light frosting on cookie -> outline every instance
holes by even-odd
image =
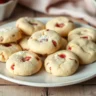
[[[14,27],[7,27],[3,28],[0,28],[0,43],[3,44],[7,43],[16,42],[22,38],[22,32],[16,28]]]
[[[48,54],[49,54],[56,52],[59,48],[60,50],[60,48],[62,45],[61,40],[62,42],[62,40],[61,36],[54,31],[50,30],[49,30],[45,29],[47,30],[42,30],[34,33],[29,39],[28,42],[29,49],[36,53],[43,55]]]

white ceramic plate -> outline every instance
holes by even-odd
[[[40,87],[54,87],[65,86],[74,84],[82,82],[90,79],[96,76],[96,63],[93,63],[85,66],[81,66],[78,71],[78,73],[77,71],[74,75],[66,77],[58,77],[52,76],[52,75],[47,73],[47,71],[46,73],[43,67],[42,70],[36,74],[32,76],[23,77],[19,76],[14,76],[8,72],[7,71],[5,67],[5,64],[1,63],[0,64],[0,77],[6,80],[16,83],[23,85],[33,86]],[[45,23],[50,19],[52,18],[35,18],[38,19]],[[11,22],[11,23],[6,24],[0,27],[9,26],[15,26],[15,22]],[[75,21],[75,23],[78,27],[82,26],[91,27],[80,23],[76,23]]]

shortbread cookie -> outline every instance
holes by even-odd
[[[18,52],[10,56],[6,63],[6,67],[8,71],[16,75],[27,76],[27,75],[31,75],[36,73],[41,69],[42,65],[41,59],[38,57],[40,56],[38,56],[34,53],[27,51],[21,51],[19,52]]]
[[[45,64],[43,65],[45,65],[45,69],[47,72],[53,74],[51,75],[60,76],[68,76],[73,74],[74,73],[75,73],[79,66],[79,62],[77,56],[73,53],[71,51],[63,50],[61,51],[59,51],[48,56],[45,60]]]
[[[66,49],[67,44],[67,40],[64,38],[62,38],[62,45],[60,49],[62,50]]]
[[[0,43],[4,44],[7,43],[15,42],[20,39],[22,38],[22,34],[21,31],[14,27],[6,27],[4,28],[0,28]]]
[[[70,41],[77,38],[82,38],[90,40],[96,42],[96,30],[95,30],[91,28],[87,28],[81,27],[82,28],[77,28],[71,31],[68,35],[68,41]]]
[[[29,36],[25,36],[19,43],[23,50],[29,50],[28,43]]]
[[[47,22],[46,27],[48,29],[53,30],[60,34],[62,36],[66,37],[71,30],[75,28],[73,27],[75,27],[73,22],[66,17],[58,17],[56,18],[55,18]]]
[[[26,35],[30,35],[37,31],[44,29],[45,29],[45,26],[41,21],[33,19],[34,18],[28,17],[23,17],[19,19],[18,19],[16,23],[16,27],[22,30]]]
[[[62,42],[62,37],[54,31],[50,30],[43,30],[36,32],[29,38],[28,43],[29,49],[34,52],[42,55],[54,53],[55,52],[59,49],[60,49],[61,45],[62,45],[61,40]]]
[[[74,39],[68,43],[67,48],[67,50],[69,50],[76,54],[79,58],[80,60],[80,64],[89,64],[95,61],[96,61],[96,44],[92,41],[82,38],[77,38],[79,39]]]
[[[20,46],[19,45],[14,43],[9,43],[11,44],[0,45],[0,61],[2,62],[6,62],[6,61],[9,57],[11,55],[14,53],[22,50]]]

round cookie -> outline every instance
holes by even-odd
[[[42,67],[42,63],[39,57],[37,57],[39,56],[34,53],[27,51],[20,51],[10,56],[6,63],[6,67],[8,71],[16,75],[18,75],[25,76],[34,74],[38,72],[41,68]]]
[[[53,74],[51,75],[60,76],[68,76],[73,74],[74,73],[75,73],[79,66],[79,62],[77,56],[73,53],[70,51],[64,50],[60,50],[62,51],[59,51],[55,53],[50,55],[45,59],[45,64],[44,62],[45,68],[45,69],[47,72]]]
[[[33,19],[34,18],[28,17],[23,17],[19,19],[18,19],[16,23],[16,27],[20,29],[27,35],[31,35],[35,32],[40,30],[45,29],[45,26],[41,21]]]
[[[6,27],[4,28],[0,28],[0,43],[3,44],[8,43],[15,42],[20,39],[22,38],[22,32],[16,28],[14,27]]]
[[[22,50],[20,46],[19,45],[14,43],[9,43],[11,44],[0,45],[0,61],[5,62],[6,62],[10,55],[12,55],[14,53]]]
[[[29,50],[28,43],[29,36],[25,36],[19,43],[23,50]]]
[[[67,44],[67,40],[64,38],[62,38],[62,45],[60,49],[61,50],[67,49],[66,48]]]
[[[48,29],[53,30],[60,34],[62,36],[66,37],[70,31],[74,29],[74,27],[75,27],[73,22],[66,17],[58,17],[56,18],[55,18],[47,22],[46,27]]]
[[[39,54],[43,55],[47,54],[45,55],[50,54],[56,52],[59,48],[60,50],[61,45],[62,47],[61,39],[62,41],[62,37],[54,31],[50,30],[42,30],[37,32],[36,32],[29,38],[28,43],[29,49],[34,52]]]
[[[76,54],[79,58],[80,60],[80,64],[89,64],[95,61],[96,61],[96,44],[92,41],[82,38],[77,38],[79,39],[74,39],[68,43],[67,48],[67,50],[69,50]]]
[[[70,41],[77,38],[82,38],[90,40],[96,42],[96,30],[95,30],[91,28],[87,28],[81,27],[82,28],[77,28],[71,31],[68,35],[68,41]]]

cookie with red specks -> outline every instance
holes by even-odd
[[[28,43],[29,36],[25,36],[19,43],[23,50],[29,50]]]
[[[9,57],[10,56],[14,53],[22,50],[20,46],[19,45],[14,43],[12,43],[8,44],[0,45],[0,61],[2,62],[6,62]]]
[[[79,39],[74,39],[68,43],[67,47],[67,51],[68,50],[74,53],[79,57],[80,63],[81,64],[88,64],[92,63],[96,61],[96,44],[92,41],[88,40],[84,38],[77,38]]]
[[[62,51],[59,51],[50,55],[46,58],[44,63],[45,69],[47,72],[55,76],[67,76],[71,75],[76,72],[79,66],[79,62],[78,58],[75,54],[70,51],[64,50],[60,50]]]
[[[64,37],[68,36],[68,33],[75,28],[75,26],[73,22],[66,17],[57,17],[47,22],[46,27],[48,29],[56,31],[57,33]]]
[[[36,73],[40,70],[42,66],[42,62],[38,55],[37,55],[34,53],[27,51],[20,51],[16,53],[15,53],[9,57],[9,58],[6,63],[6,67],[8,71],[15,75],[19,75],[24,76],[31,75]]]
[[[60,49],[61,45],[62,47],[62,44],[61,40],[62,42],[62,37],[57,33],[54,31],[47,29],[49,30],[45,29],[47,30],[43,30],[36,32],[33,34],[32,35],[29,39],[28,42],[29,49],[34,52],[42,55],[54,53],[55,52],[59,49]]]
[[[16,28],[14,27],[3,27],[5,28],[0,28],[0,44],[11,43],[12,42],[16,42],[20,39],[22,38],[22,32]]]
[[[21,17],[23,18],[18,19],[16,23],[16,27],[23,31],[25,35],[26,34],[27,35],[31,35],[35,32],[40,30],[45,29],[45,26],[41,21],[33,19],[34,18],[28,17]]]
[[[95,30],[91,28],[79,27],[81,28],[77,28],[71,31],[68,35],[68,41],[70,41],[77,38],[82,38],[96,42],[96,30]]]

